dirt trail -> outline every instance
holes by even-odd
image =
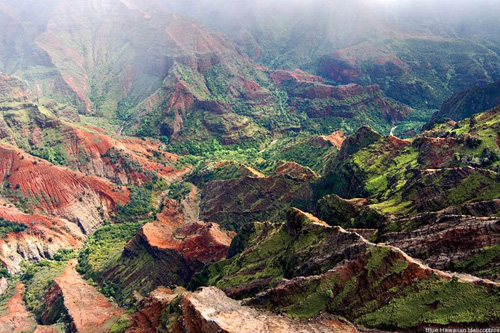
[[[71,260],[62,275],[56,278],[55,281],[61,289],[64,297],[64,304],[72,320],[73,325],[77,332],[94,333],[106,332],[119,318],[123,314],[123,310],[113,304],[103,295],[98,292],[81,277],[77,272],[75,268],[77,264],[77,260]]]
[[[25,290],[24,284],[17,282],[15,287],[14,294],[7,303],[5,307],[5,311],[3,311],[0,303],[0,333],[19,333],[26,332],[49,333],[56,333],[60,332],[57,326],[49,326],[37,325],[37,324],[33,316],[25,307],[23,300],[23,294]]]
[[[23,297],[22,295],[25,289],[24,285],[18,282],[15,287],[15,293],[10,299],[7,304],[6,309],[6,313],[2,315],[0,314],[0,332],[10,333],[17,332],[23,332],[25,331],[30,332],[34,330],[37,326],[36,322],[32,315],[28,312],[23,303]]]

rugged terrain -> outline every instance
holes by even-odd
[[[240,1],[92,0],[0,1],[0,282],[0,332],[168,332],[172,333],[211,332],[416,332],[431,328],[500,328],[500,55],[498,5],[491,0],[467,5],[446,0],[413,2],[343,1]]]

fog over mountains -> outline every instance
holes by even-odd
[[[445,329],[500,329],[500,1],[487,0],[0,0],[0,332],[166,333],[412,332]]]

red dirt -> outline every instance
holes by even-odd
[[[334,146],[335,146],[339,149],[340,149],[346,137],[343,131],[337,131],[328,136],[325,135],[321,137],[329,142]]]
[[[27,311],[23,303],[23,295],[25,288],[22,283],[18,282],[16,285],[16,291],[13,297],[8,301],[7,306],[6,313],[0,317],[0,331],[5,333],[10,332],[30,332],[34,330],[37,325],[35,320],[31,314]]]
[[[162,161],[174,163],[177,161],[177,155],[162,151],[159,144],[155,143],[150,140],[130,139],[115,139],[99,132],[83,130],[72,126],[67,126],[62,129],[65,140],[67,153],[70,158],[78,167],[80,171],[115,180],[119,179],[123,183],[141,183],[147,180],[146,171],[153,171],[168,181],[172,181],[176,180],[184,174],[187,170],[177,170],[172,167],[154,161],[155,157],[159,157]],[[109,157],[103,157],[111,148],[115,149],[125,156],[139,163],[144,171],[139,172],[131,170],[125,171],[121,166],[122,160],[117,164],[112,164]],[[82,153],[88,158],[88,163],[83,165],[80,163]]]
[[[23,260],[44,259],[47,255],[53,255],[60,249],[78,248],[81,247],[84,236],[82,232],[78,226],[66,220],[38,215],[30,215],[20,212],[17,208],[0,201],[0,205],[6,204],[0,207],[0,216],[6,220],[26,225],[29,228],[24,231],[16,233],[11,233],[0,239],[0,263],[12,273],[19,273],[21,268],[20,265]]]
[[[62,292],[65,306],[72,320],[72,324],[77,332],[94,333],[106,332],[119,318],[123,314],[123,310],[113,304],[103,295],[97,292],[94,287],[91,286],[75,271],[76,259],[69,262],[67,267],[61,276],[57,277],[54,281],[60,288]]]
[[[318,76],[312,75],[299,69],[295,69],[294,71],[280,70],[275,70],[270,73],[270,78],[276,83],[281,85],[283,82],[292,80],[293,81],[301,82],[306,83],[322,83],[324,82],[322,78]]]
[[[158,328],[162,323],[162,316],[169,305],[177,296],[185,292],[185,288],[178,287],[174,290],[161,286],[154,290],[146,297],[140,300],[138,307],[138,311],[132,315],[132,325],[126,331],[126,333],[156,333]]]
[[[66,168],[55,166],[44,160],[35,158],[21,150],[5,144],[0,144],[0,181],[9,183],[12,190],[19,192],[23,196],[31,199],[30,208],[36,213],[54,214],[72,221],[81,223],[86,231],[92,230],[102,219],[102,215],[114,210],[118,204],[126,204],[129,199],[128,189],[120,188],[101,178],[93,176],[87,176],[81,173],[72,171]]]
[[[319,175],[310,169],[299,164],[294,162],[281,162],[275,171],[276,175],[285,175],[294,179],[304,180],[311,180],[319,177]]]
[[[235,233],[224,230],[218,225],[214,223],[204,223],[200,222],[175,229],[168,225],[162,223],[154,222],[145,225],[142,230],[146,239],[151,246],[165,250],[174,250],[182,254],[183,257],[188,260],[197,260],[203,262],[210,262],[224,258]]]

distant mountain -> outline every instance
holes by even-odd
[[[500,2],[493,0],[348,0],[0,0],[0,331],[13,332],[253,332],[350,332],[384,330],[411,332],[424,328],[494,327],[500,323]]]
[[[500,81],[482,87],[478,86],[473,88],[461,91],[456,93],[450,98],[443,103],[440,111],[433,116],[434,119],[451,119],[456,121],[460,121],[473,115],[493,108],[500,105]]]
[[[499,54],[500,21],[495,13],[500,12],[500,3],[493,1],[484,0],[479,3],[448,1],[399,1],[385,4],[378,1],[359,0],[346,2],[317,0],[309,1],[244,1],[236,3],[228,0],[168,2],[172,8],[227,33],[252,57],[272,68],[294,69],[298,67],[319,75],[336,84],[378,84],[387,95],[412,107],[438,109],[443,101],[457,91],[498,80],[500,75]]]
[[[405,119],[413,110],[387,97],[376,86],[336,88],[325,83],[323,79],[301,72],[272,71],[249,58],[236,43],[222,33],[206,27],[193,19],[175,14],[175,9],[157,2],[108,0],[97,2],[82,0],[77,1],[51,0],[39,15],[27,12],[31,5],[30,0],[22,0],[16,7],[1,1],[0,11],[5,18],[5,28],[16,29],[0,43],[0,70],[9,75],[14,75],[24,80],[37,97],[49,97],[77,108],[79,113],[124,121],[123,133],[165,138],[174,141],[217,139],[225,145],[249,141],[259,142],[273,134],[291,129],[330,133],[347,122],[352,130],[367,122],[379,131],[388,132],[393,123]],[[19,36],[11,40],[12,35]]]
[[[387,134],[394,123],[408,120],[411,130],[427,119],[428,110],[439,108],[444,100],[456,91],[498,80],[500,73],[500,59],[495,32],[500,26],[498,20],[489,13],[498,7],[490,2],[479,10],[463,4],[445,12],[443,2],[414,4],[385,5],[363,0],[349,2],[335,1],[290,2],[245,1],[236,3],[225,1],[123,1],[119,0],[89,1],[49,0],[43,7],[31,0],[22,0],[13,5],[7,1],[0,1],[1,24],[6,34],[0,38],[0,71],[23,79],[35,96],[42,96],[73,105],[80,113],[123,120],[125,133],[169,138],[174,141],[185,141],[187,132],[196,131],[195,140],[215,138],[226,144],[263,138],[286,129],[318,131],[324,134],[340,129],[351,131],[366,123]],[[284,86],[277,69],[294,70],[297,66],[318,76],[310,85],[363,85],[372,96],[368,99],[353,93],[354,104],[332,96],[302,95],[296,92],[297,84]],[[463,13],[485,19],[475,22]]]

